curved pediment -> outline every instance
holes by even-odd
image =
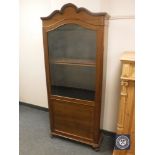
[[[47,20],[49,24],[49,21],[54,21],[54,22],[66,19],[78,19],[89,22],[90,24],[97,25],[101,25],[105,24],[102,22],[104,21],[103,18],[104,18],[108,19],[109,17],[110,16],[106,13],[93,13],[85,8],[81,7],[79,8],[74,5],[75,4],[69,3],[67,4],[65,4],[60,10],[56,10],[49,15],[50,16],[45,17],[41,17],[41,19],[42,19],[44,23],[48,23],[46,22]]]

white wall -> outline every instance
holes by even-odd
[[[101,128],[110,131],[116,131],[116,124],[118,108],[119,98],[119,85],[120,67],[120,63],[119,58],[123,51],[130,50],[134,50],[134,18],[133,20],[134,12],[134,0],[95,0],[97,1],[89,0],[58,0],[26,0],[28,1],[21,0],[21,19],[20,42],[21,40],[20,47],[20,101],[26,102],[44,107],[47,107],[47,98],[45,76],[43,53],[42,35],[41,22],[40,17],[49,15],[52,11],[56,9],[60,9],[63,4],[68,3],[73,3],[79,7],[85,7],[91,11],[98,12],[107,12],[112,16],[109,22],[108,41],[107,69],[107,74],[105,102],[104,117],[103,116],[103,110],[102,108]]]
[[[103,0],[95,0],[97,1],[89,0],[58,0],[60,1],[55,0],[51,0],[51,6],[53,10],[58,9],[60,9],[64,4],[68,3],[72,3],[79,7],[86,7],[88,9],[92,11],[96,11],[98,12],[100,10],[101,6],[101,1]]]
[[[20,79],[19,83],[20,87],[20,101],[21,101],[44,107],[47,107],[47,99],[46,86],[45,77],[43,49],[42,32],[42,23],[40,19],[41,16],[46,16],[51,13],[50,12],[50,0],[21,0],[20,3],[20,64],[19,73]]]
[[[107,63],[106,84],[106,91],[105,98],[104,115],[103,119],[101,122],[101,126],[105,129],[109,131],[116,131],[116,126],[118,113],[118,109],[120,90],[120,73],[121,69],[120,58],[121,54],[125,51],[134,51],[134,0],[106,0],[101,2],[102,5],[101,10],[109,13],[111,17],[109,21],[108,40],[107,59]],[[103,113],[103,106],[102,108],[102,115]]]
[[[116,130],[116,125],[118,108],[119,100],[120,88],[119,90],[120,82],[119,78],[120,76],[120,65],[121,67],[120,61],[120,57],[123,51],[129,50],[130,51],[134,50],[134,21],[133,19],[127,20],[129,19],[123,19],[121,20],[111,20],[109,24],[109,29],[108,44],[107,63],[106,85],[105,104],[103,127],[106,127],[107,130],[114,131]]]

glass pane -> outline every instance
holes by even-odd
[[[49,49],[50,55],[49,55],[51,59],[62,59],[66,58],[71,59],[78,59],[91,60],[95,61],[96,57],[96,32],[92,30],[87,29],[75,24],[69,24],[62,26],[48,33]]]
[[[51,68],[52,78],[52,94],[54,95],[65,96],[75,98],[90,100],[94,100],[95,96],[95,68],[93,67],[83,67],[79,66],[63,65],[57,65],[53,64]]]
[[[52,85],[51,84],[52,95],[56,95],[70,97],[74,98],[90,100],[94,100],[95,98],[95,90],[96,68],[96,33],[95,31],[84,28],[78,25],[72,24],[67,24],[49,32],[48,33],[48,44],[50,68],[51,77]]]

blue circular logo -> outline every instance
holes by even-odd
[[[123,150],[128,148],[130,144],[130,141],[128,137],[124,135],[120,135],[122,136],[118,136],[116,140],[116,145],[119,149]]]

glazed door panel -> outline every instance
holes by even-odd
[[[66,24],[64,25],[59,27],[55,29],[48,32],[48,42],[49,64],[50,68],[51,88],[51,94],[61,96],[74,98],[86,100],[95,100],[95,96],[96,68],[96,32],[93,30],[87,29],[82,27],[82,26],[75,24]]]

